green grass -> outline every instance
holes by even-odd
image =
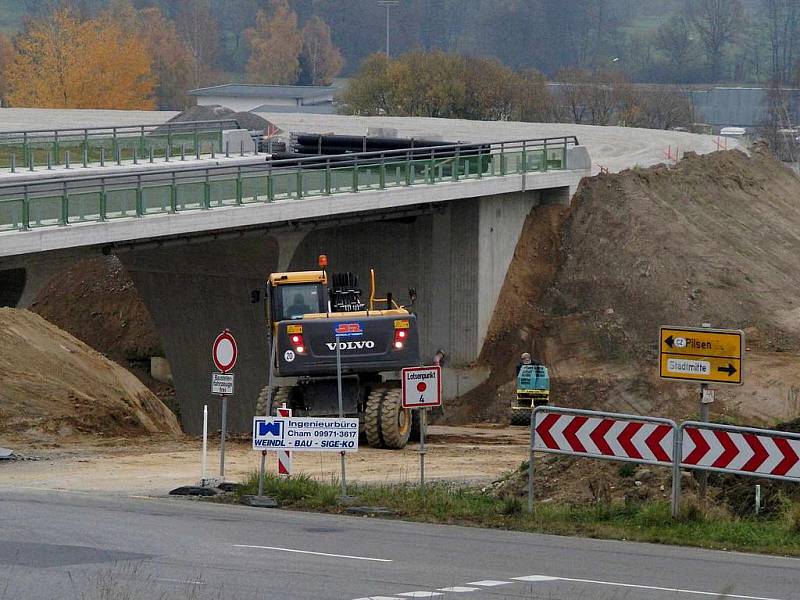
[[[583,505],[539,504],[533,516],[526,512],[526,499],[514,497],[497,497],[483,493],[479,489],[448,484],[432,484],[423,493],[417,485],[348,485],[348,494],[358,498],[358,505],[390,508],[401,519],[408,520],[609,539],[620,539],[794,556],[800,556],[800,504],[788,504],[785,511],[772,519],[737,518],[719,510],[702,510],[693,505],[685,506],[679,519],[671,520],[669,503],[660,501],[637,504]],[[340,488],[337,482],[321,482],[303,475],[285,479],[268,474],[265,480],[265,494],[274,497],[283,508],[339,513],[345,510],[339,501]],[[255,473],[245,482],[238,495],[257,493],[258,477]]]

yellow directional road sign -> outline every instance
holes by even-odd
[[[740,330],[725,330],[705,328],[675,327],[661,326],[660,331],[659,347],[660,359],[660,378],[716,383],[742,384],[742,353],[744,345],[744,333]]]

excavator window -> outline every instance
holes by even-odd
[[[321,303],[323,299],[322,288],[321,284],[294,284],[277,286],[278,297],[273,312],[273,320],[277,321],[302,318],[304,314],[324,312],[326,307]]]

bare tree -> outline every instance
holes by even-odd
[[[192,84],[197,87],[207,85],[213,81],[216,69],[220,43],[218,23],[213,13],[210,0],[179,0],[177,7],[178,15],[176,22],[179,32],[189,50],[193,60]]]
[[[583,123],[588,117],[589,96],[591,88],[591,74],[584,69],[568,68],[557,72],[555,79],[558,84],[557,91],[558,100],[564,107],[570,119],[577,124]]]
[[[632,126],[655,129],[673,129],[677,127],[689,127],[693,120],[693,109],[691,101],[687,92],[678,87],[672,86],[655,86],[638,91],[638,112],[636,118],[629,124]]]
[[[692,0],[685,3],[685,13],[688,19],[697,31],[704,46],[710,65],[710,79],[715,82],[719,80],[721,71],[724,47],[734,39],[743,22],[743,12],[740,0]]]
[[[772,80],[777,85],[786,85],[792,81],[795,64],[795,56],[800,34],[800,4],[795,0],[762,0],[765,12],[770,44],[772,63]]]
[[[666,56],[669,67],[669,75],[672,80],[686,77],[689,65],[694,57],[696,50],[692,34],[691,25],[683,15],[674,15],[657,29],[656,43]]]

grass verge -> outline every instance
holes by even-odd
[[[524,499],[510,496],[498,497],[484,493],[480,489],[443,484],[430,484],[424,492],[416,485],[348,485],[348,494],[357,497],[359,506],[383,507],[391,509],[397,518],[407,520],[608,539],[618,539],[792,556],[800,556],[800,504],[787,504],[784,511],[770,518],[745,518],[732,516],[716,509],[703,510],[695,505],[685,506],[680,519],[671,520],[669,503],[663,501],[588,505],[558,505],[540,502],[533,515],[527,513]],[[337,482],[325,483],[301,474],[287,479],[266,475],[264,493],[276,499],[282,508],[338,513],[347,510],[339,501],[340,486]],[[258,475],[252,474],[236,495],[257,494]]]

